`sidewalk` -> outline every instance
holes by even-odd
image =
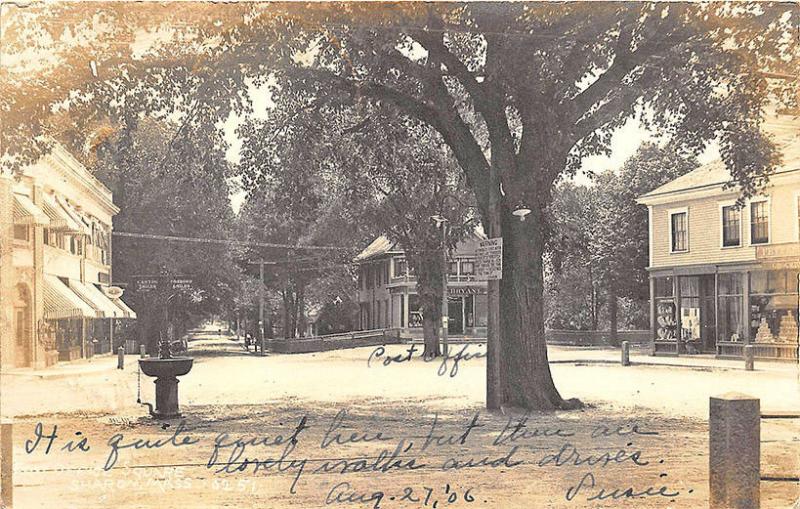
[[[744,360],[732,359],[719,359],[712,355],[702,354],[675,356],[655,356],[638,352],[636,347],[632,347],[629,358],[632,365],[672,367],[706,370],[738,370],[745,371]],[[559,363],[614,364],[621,364],[621,350],[612,348],[553,346],[548,346],[548,356],[551,364]],[[756,360],[754,364],[755,371],[765,371],[785,373],[798,373],[798,363],[760,360]]]
[[[80,359],[68,362],[61,362],[55,365],[45,368],[37,369],[28,367],[24,368],[11,368],[0,371],[1,377],[48,379],[60,379],[84,375],[99,373],[117,368],[117,354],[106,354],[96,355],[89,359]],[[125,364],[133,363],[140,356],[137,354],[129,354],[125,356]]]

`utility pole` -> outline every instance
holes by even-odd
[[[499,410],[503,404],[501,360],[502,341],[500,323],[500,280],[488,280],[487,339],[487,359],[486,404],[488,410]],[[494,169],[490,172],[488,238],[502,237],[500,197],[500,183],[497,173]]]
[[[443,355],[447,358],[449,352],[448,347],[449,320],[448,299],[448,267],[447,246],[447,220],[441,221],[442,233],[442,253],[443,259],[442,282],[443,294],[442,292],[441,331],[440,338],[441,338],[443,350]]]

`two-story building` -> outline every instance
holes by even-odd
[[[380,236],[354,259],[358,267],[358,297],[360,308],[360,329],[399,328],[403,336],[422,337],[422,311],[416,288],[416,279],[405,258],[404,251],[384,236]],[[488,303],[487,298],[487,282],[475,280],[475,261],[477,242],[483,238],[477,233],[456,246],[449,258],[447,294],[448,292],[448,331],[451,336],[486,337]]]
[[[0,194],[3,246],[1,285],[4,341],[2,345],[4,367],[46,367],[60,360],[69,360],[111,350],[115,329],[121,319],[135,319],[135,314],[121,299],[122,290],[112,286],[111,249],[112,218],[119,210],[112,201],[112,193],[63,147],[56,145],[52,151],[18,175],[0,177]]]
[[[714,353],[722,357],[737,357],[743,355],[743,345],[753,343],[757,357],[796,359],[798,350],[798,316],[800,279],[800,126],[790,117],[771,118],[765,127],[773,135],[783,154],[783,163],[772,176],[767,187],[756,196],[746,200],[742,208],[737,206],[738,189],[725,186],[732,178],[721,160],[707,164],[640,197],[638,201],[649,208],[649,254],[651,331],[654,353],[678,354],[700,352]]]

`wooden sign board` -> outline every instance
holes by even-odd
[[[503,239],[500,237],[479,241],[476,253],[476,264],[475,271],[476,279],[481,281],[502,279],[502,257]]]

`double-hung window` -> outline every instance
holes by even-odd
[[[685,210],[670,212],[670,238],[671,252],[675,253],[688,251],[689,247],[688,230],[688,211]]]
[[[734,205],[727,206],[723,206],[721,210],[722,218],[722,243],[723,247],[732,247],[739,246],[741,242],[741,217],[740,210]]]
[[[750,202],[750,217],[751,235],[750,240],[751,244],[764,244],[769,243],[769,204],[768,200]]]

